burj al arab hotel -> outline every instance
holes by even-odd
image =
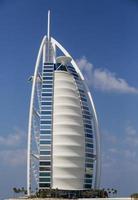
[[[32,187],[36,187],[40,190],[49,189],[47,188],[54,189],[58,188],[60,190],[73,191],[88,190],[94,188],[99,188],[100,180],[100,170],[101,166],[100,151],[100,137],[96,112],[92,98],[83,76],[79,68],[73,58],[61,44],[50,35],[50,11],[48,11],[48,20],[47,35],[44,36],[41,43],[36,62],[34,73],[29,79],[32,84],[32,89],[31,93],[29,117],[28,130],[27,170],[27,189],[28,197],[31,193]],[[34,182],[36,182],[36,186],[34,186]]]

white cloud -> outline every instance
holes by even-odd
[[[129,145],[129,148],[134,148],[132,147],[136,148],[137,145],[138,147],[138,135],[136,130],[132,125],[131,127],[130,125],[126,127],[126,136],[125,140],[124,140],[127,145]]]
[[[82,58],[76,60],[77,63],[81,70],[83,70],[85,69],[83,68],[87,68],[84,70],[86,70],[89,71],[90,70],[91,71],[93,67],[92,63],[88,62],[88,61],[84,55]]]
[[[107,131],[104,131],[101,133],[104,139],[105,137],[106,141],[107,142],[113,146],[114,145],[118,142],[118,139],[116,135],[114,134],[112,134],[106,130]]]
[[[103,69],[96,69],[94,70],[93,79],[94,87],[103,91],[112,91],[122,93],[138,93],[138,89],[135,88],[129,85],[126,81],[127,80],[121,79],[123,78],[118,78],[115,74],[110,72],[110,71]]]
[[[114,148],[110,148],[109,151],[110,152],[114,154],[117,154],[118,153],[118,149]]]
[[[12,133],[11,133],[5,136],[0,136],[0,146],[7,146],[11,147],[9,146],[14,146],[18,145],[25,140],[25,134],[22,130],[16,129],[12,131],[14,132]]]
[[[88,84],[91,84],[92,78],[93,67],[92,63],[88,62],[88,61],[84,55],[82,58],[76,60],[77,64],[79,67],[81,71],[85,77],[85,81],[86,80]]]
[[[25,162],[26,164],[26,146],[28,146],[24,144],[26,144],[26,135],[24,131],[18,128],[14,128],[12,132],[12,133],[2,136],[1,134],[0,139],[0,158],[1,162],[4,166],[6,165],[10,166],[14,166],[23,165]]]
[[[137,132],[135,128],[130,125],[129,124],[126,128],[126,134],[130,136],[135,136]]]
[[[124,154],[126,158],[131,160],[131,161],[135,159],[136,159],[136,154],[137,156],[136,151],[132,151],[128,149],[127,148],[124,152]]]
[[[119,194],[119,190],[123,192],[121,194],[128,192],[127,194],[129,195],[135,191],[137,191],[138,184],[136,175],[138,170],[137,165],[138,167],[138,140],[137,129],[131,125],[130,124],[125,127],[124,126],[124,130],[122,134],[109,132],[107,130],[103,132],[102,153],[102,186],[105,188],[111,187],[118,189]],[[134,183],[130,187],[130,182]]]
[[[117,159],[125,157],[129,157],[133,159],[138,153],[137,149],[138,143],[138,136],[137,131],[134,126],[129,125],[128,126],[124,128],[124,134],[117,134],[106,131],[105,130],[102,134],[103,136],[103,140],[102,142],[103,148],[106,152],[106,156],[107,155],[112,158],[114,157],[115,159],[115,154],[117,155]],[[138,162],[138,158],[137,156],[137,160]],[[132,154],[132,158],[131,156]]]
[[[85,79],[86,79],[87,83],[95,88],[104,92],[112,92],[125,93],[138,94],[138,89],[129,85],[125,79],[117,77],[118,76],[114,73],[113,73],[106,69],[98,68],[95,69],[91,63],[83,56],[83,57],[77,60],[76,61],[81,70],[84,75]]]
[[[0,152],[0,156],[1,164],[2,162],[5,166],[5,164],[9,166],[15,166],[24,165],[26,162],[26,153],[27,155],[26,151],[27,153],[26,149],[18,149],[16,150],[1,150]]]

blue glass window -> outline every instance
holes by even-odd
[[[47,161],[40,161],[40,165],[51,165],[51,162]]]
[[[89,168],[93,168],[93,164],[86,163],[86,165],[85,166]]]
[[[76,82],[78,86],[78,88],[84,89],[82,88],[84,88],[81,81],[80,80],[79,78],[77,81],[76,79]]]
[[[41,155],[40,158],[41,161],[47,161],[45,160],[50,161],[51,160],[51,156],[46,156],[48,155],[44,156],[46,155]],[[44,147],[49,148],[50,150],[50,146],[43,146]],[[42,145],[41,147],[42,148]]]
[[[94,155],[89,153],[86,153],[86,157],[94,158]],[[88,166],[87,165],[87,167],[88,167]]]
[[[83,110],[84,115],[85,114],[90,115],[90,112]]]
[[[40,140],[40,144],[51,144],[51,141],[45,140]]]
[[[92,128],[91,130],[89,129],[85,129],[85,132],[88,133],[92,133]]]
[[[51,152],[49,151],[40,151],[40,155],[51,155]]]
[[[51,124],[51,120],[47,121],[41,121],[40,124]]]
[[[50,70],[50,69],[54,70],[54,66],[52,65],[44,65],[43,68],[43,70]]]
[[[52,93],[42,93],[42,96],[52,96]]]
[[[87,128],[92,129],[92,126],[87,124],[83,125]]]
[[[50,178],[39,178],[39,182],[50,182]]]
[[[51,125],[42,125],[41,124],[40,129],[49,129],[47,130],[51,129]]]
[[[86,147],[85,151],[89,154],[93,155],[93,148],[90,148]]]
[[[86,99],[87,101],[86,96],[86,95],[81,93],[80,94],[81,97]]]
[[[68,69],[70,73],[74,73],[75,75],[76,71],[72,68],[69,68],[68,66]]]
[[[52,77],[43,77],[43,80],[52,80],[54,78]]]
[[[53,80],[43,80],[43,84],[42,87],[48,84],[53,84]]]
[[[53,90],[53,86],[51,85],[43,85],[42,87],[42,91],[46,91],[51,89],[51,92]],[[48,87],[47,88],[47,86],[48,86]]]
[[[76,73],[76,71],[72,68],[71,68],[68,70],[72,73]]]
[[[62,71],[67,71],[67,70],[66,66],[62,65],[61,65],[56,69]]]
[[[46,89],[42,89],[42,92],[47,93],[52,93],[53,91],[53,89],[46,88],[48,89],[44,88]]]
[[[51,134],[51,131],[49,130],[40,130],[40,134]]]
[[[74,75],[75,80],[80,80],[80,78],[75,76]]]
[[[53,72],[53,69],[46,69],[46,67],[43,71],[43,73],[48,72]]]
[[[86,94],[79,91],[81,97],[85,97],[87,100],[86,95]]]
[[[80,92],[85,93],[84,90],[80,89],[79,90]]]
[[[87,99],[82,97],[81,96],[81,100],[87,102]]]
[[[89,138],[93,138],[93,135],[91,134],[85,134],[85,136]]]
[[[86,119],[83,120],[85,124],[90,124],[91,126],[91,120],[84,120]]]
[[[49,145],[43,145],[45,146],[40,145],[40,150],[50,151],[51,150],[51,146]],[[44,159],[45,158],[41,159],[44,160]],[[49,157],[49,159],[50,159],[50,158]]]
[[[39,167],[39,171],[51,171],[51,168],[49,167]]]
[[[53,87],[52,83],[51,85],[43,85],[43,88],[52,88]]]
[[[87,189],[91,189],[91,184],[85,184],[85,188]]]
[[[51,139],[51,136],[49,135],[40,135],[40,140],[43,139]]]
[[[86,158],[85,162],[88,163],[93,163],[93,158]]]
[[[82,105],[88,107],[88,103],[83,101],[82,100]]]
[[[72,75],[76,77],[79,77],[77,73],[76,72],[72,72]]]
[[[41,106],[41,111],[51,111],[52,110],[52,106],[43,106],[42,108]]]
[[[88,174],[86,174],[85,177],[88,178],[92,178],[92,175]]]
[[[46,119],[51,120],[52,116],[48,115],[50,116],[43,115],[43,117],[41,114],[41,119]]]
[[[73,73],[77,74],[76,70],[73,68],[68,68],[71,73]]]
[[[45,102],[41,102],[41,105],[52,105],[52,102],[48,102],[44,101]]]
[[[85,179],[85,183],[89,183],[92,184],[92,179]]]
[[[83,106],[83,109],[89,111],[89,108],[85,106]]]
[[[42,93],[52,93],[53,92],[53,88],[43,88],[42,91]]]
[[[52,106],[43,106],[42,105],[41,110],[45,111],[43,110],[52,110]]]
[[[52,72],[54,71],[54,67],[52,66],[44,66],[43,69],[43,73],[45,69],[46,72],[50,70],[52,70]],[[51,71],[50,71],[50,72],[51,72]]]
[[[44,101],[47,102],[45,101],[50,102],[48,101],[52,102],[52,97],[43,97],[42,96],[41,101]]]
[[[66,67],[70,70],[76,71],[75,70],[72,66],[71,66]]]
[[[85,115],[82,116],[86,119],[91,119],[91,116]]]
[[[51,173],[49,172],[41,172],[40,171],[39,176],[51,176]]]
[[[45,66],[44,65],[43,70],[46,70],[47,73],[47,70],[51,70],[54,71],[54,67],[52,66]]]
[[[52,76],[53,74],[54,73],[46,72],[44,74],[43,72],[43,77],[46,76],[47,77],[48,76]]]
[[[88,147],[93,148],[93,144],[86,143],[86,147]]]
[[[47,62],[49,63],[45,62],[44,65],[45,67],[45,65],[48,66],[54,66],[54,63],[51,63]]]
[[[52,111],[41,111],[41,114],[52,114]]]
[[[86,138],[86,143],[92,143],[94,141],[91,139]]]

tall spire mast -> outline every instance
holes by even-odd
[[[47,30],[47,36],[49,42],[50,39],[50,10],[48,10],[48,17]]]

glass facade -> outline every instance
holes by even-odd
[[[94,149],[93,142],[93,133],[92,118],[92,114],[89,108],[88,98],[87,95],[86,90],[83,83],[78,74],[75,70],[74,67],[70,66],[66,67],[66,70],[64,66],[63,68],[62,65],[59,69],[58,66],[60,64],[55,65],[52,63],[45,63],[42,70],[42,80],[41,101],[40,123],[40,138],[39,142],[40,148],[39,172],[39,189],[43,189],[47,188],[52,187],[51,179],[52,173],[52,143],[53,114],[53,98],[54,90],[53,92],[54,84],[54,70],[56,70],[68,71],[73,77],[75,82],[80,100],[82,112],[83,121],[85,136],[85,172],[84,185],[84,189],[88,189],[92,188],[93,172]]]
[[[42,189],[51,187],[51,182],[52,164],[52,153],[51,155],[52,147],[52,127],[53,121],[52,123],[53,115],[53,90],[54,70],[54,64],[52,63],[45,63],[42,70],[42,84],[41,99],[41,103],[40,122],[40,144],[39,142],[40,148],[39,173],[39,188]]]
[[[73,76],[77,86],[79,95],[80,96],[81,104],[83,119],[84,128],[85,136],[85,174],[84,185],[84,189],[87,189],[92,188],[93,170],[93,152],[94,154],[93,145],[93,137],[92,120],[92,115],[89,109],[88,98],[86,93],[86,89],[84,87],[83,83],[78,74],[72,66],[68,66],[68,68],[67,68],[71,75]]]

